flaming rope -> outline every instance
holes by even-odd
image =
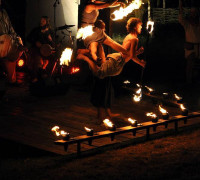
[[[138,9],[139,9],[142,3],[142,0],[133,0],[132,3],[131,2],[128,6],[124,8],[120,7],[120,9],[115,11],[111,14],[111,19],[115,21],[118,20],[123,19],[123,17],[124,17],[131,13],[133,10]]]

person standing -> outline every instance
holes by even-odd
[[[12,25],[9,17],[5,9],[2,8],[1,0],[0,1],[0,42],[1,40],[0,47],[0,60],[4,67],[3,67],[5,70],[7,74],[7,80],[10,85],[14,85],[17,83],[16,80],[16,63],[17,59],[21,56],[23,49],[23,44],[22,40],[17,34],[14,29]]]
[[[50,21],[49,17],[45,16],[42,16],[40,20],[40,25],[32,30],[28,36],[27,35],[27,40],[30,44],[31,43],[30,53],[30,57],[28,65],[31,72],[32,80],[33,81],[37,81],[39,76],[41,75],[41,72],[46,71],[46,68],[49,62],[49,61],[52,57],[53,52],[55,52],[54,50],[55,44],[54,37],[54,33],[50,25]]]

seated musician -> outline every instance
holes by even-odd
[[[1,65],[3,65],[3,71],[6,71],[8,83],[12,85],[16,84],[16,62],[22,53],[21,49],[18,47],[22,47],[23,44],[21,38],[18,36],[17,35],[12,25],[6,10],[1,7],[1,0],[0,1],[0,57]],[[13,51],[15,52],[10,52]]]
[[[46,16],[42,16],[40,20],[40,24],[39,27],[34,28],[30,33],[27,38],[28,42],[31,43],[30,53],[30,57],[28,65],[30,70],[32,74],[31,74],[33,79],[37,80],[38,74],[39,76],[42,71],[45,71],[50,59],[51,59],[52,52],[54,52],[54,48],[53,50],[54,44],[54,33],[50,26],[50,19]]]

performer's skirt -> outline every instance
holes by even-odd
[[[106,62],[101,65],[98,70],[97,76],[102,79],[108,76],[115,76],[120,74],[122,70],[124,65],[125,65],[125,60],[120,53],[112,53],[107,56],[107,58]]]

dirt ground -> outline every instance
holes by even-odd
[[[200,145],[199,141],[200,137],[200,128],[192,128],[182,131],[177,134],[173,134],[169,136],[121,148],[109,150],[105,151],[105,152],[79,158],[70,158],[66,156],[43,156],[32,158],[32,157],[20,159],[16,158],[4,159],[1,160],[1,168],[0,179],[18,179],[22,180],[35,179],[33,180],[42,179],[116,179],[200,179]]]

